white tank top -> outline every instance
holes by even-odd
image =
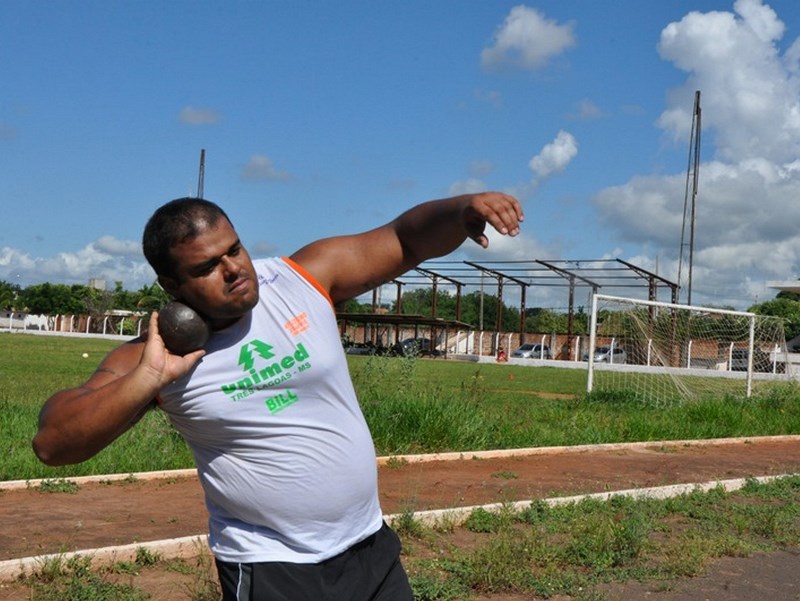
[[[374,445],[354,392],[330,299],[314,280],[290,259],[254,260],[261,298],[252,312],[228,328],[214,333],[206,346],[207,353],[190,374],[160,391],[160,405],[193,451],[209,514],[210,546],[217,559],[244,563],[272,561],[315,563],[333,556],[377,531],[383,522],[377,494],[377,469]]]

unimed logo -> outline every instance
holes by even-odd
[[[239,362],[245,372],[250,371],[253,367],[254,363],[253,352],[254,351],[263,359],[268,360],[275,356],[272,352],[272,346],[256,339],[240,347]]]
[[[311,364],[309,360],[310,355],[302,343],[298,343],[292,352],[283,356],[277,356],[272,345],[257,339],[253,339],[240,347],[238,364],[243,368],[244,376],[235,382],[221,385],[221,390],[234,401],[238,401],[250,396],[260,390],[265,390],[287,381],[298,373],[310,368]],[[295,402],[297,398],[290,390],[279,405],[284,407]]]

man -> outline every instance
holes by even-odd
[[[388,224],[365,233],[324,239],[307,245],[288,258],[251,261],[227,216],[217,205],[201,199],[181,198],[159,208],[147,222],[142,249],[165,290],[203,315],[213,332],[205,348],[180,357],[167,351],[159,334],[157,313],[151,315],[147,335],[112,350],[85,384],[56,393],[44,404],[33,446],[38,457],[48,465],[76,464],[93,456],[134,425],[154,403],[167,413],[194,453],[209,512],[210,545],[216,559],[224,600],[409,600],[413,597],[399,558],[399,539],[384,523],[378,501],[375,450],[351,383],[332,306],[398,276],[427,259],[450,253],[469,237],[485,248],[489,244],[484,232],[487,223],[504,235],[517,235],[523,216],[517,200],[502,193],[483,193],[427,202],[412,208]]]

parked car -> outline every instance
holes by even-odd
[[[742,348],[735,348],[731,350],[730,361],[730,369],[733,371],[747,371],[749,354],[748,349]],[[757,372],[771,372],[773,368],[769,353],[763,351],[755,348],[753,358],[753,370]]]
[[[351,344],[345,347],[345,353],[351,355],[376,355],[376,348],[374,345],[367,343],[362,344],[357,343]]]
[[[522,345],[512,352],[511,357],[517,358],[552,359],[550,350],[547,345],[527,343]]]
[[[600,346],[595,348],[594,357],[593,356],[594,362],[601,362],[613,364],[623,364],[627,362],[627,352],[622,348],[618,347]],[[588,353],[584,355],[583,360],[588,362],[589,358]]]
[[[442,354],[435,346],[429,338],[410,338],[402,340],[399,344],[400,355],[407,356],[438,356]]]

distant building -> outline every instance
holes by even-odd
[[[89,287],[102,291],[106,291],[106,280],[99,278],[89,278]]]

